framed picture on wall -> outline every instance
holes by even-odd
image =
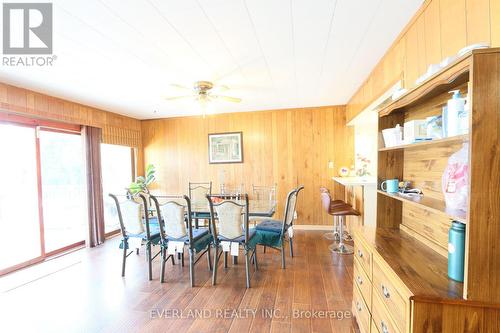
[[[208,135],[209,151],[209,164],[226,163],[243,163],[243,157],[242,132],[230,132],[226,133],[214,133]]]

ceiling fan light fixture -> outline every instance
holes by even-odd
[[[204,118],[208,112],[208,114],[212,113],[212,101],[216,99],[220,99],[226,101],[237,103],[241,102],[241,99],[236,97],[224,96],[212,93],[211,91],[214,87],[214,84],[209,81],[196,81],[193,86],[193,94],[186,96],[177,96],[165,98],[168,100],[174,100],[187,98],[192,97],[198,102],[200,109],[201,113]],[[221,91],[224,91],[230,89],[226,86],[222,85],[223,86],[216,86],[216,88]],[[175,84],[171,84],[171,86],[183,89],[189,89],[181,85]]]

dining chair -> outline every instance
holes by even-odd
[[[225,199],[232,199],[237,200],[241,199],[242,195],[244,192],[244,184],[242,184],[235,186],[229,186],[225,184],[221,184],[220,189],[220,195],[224,196]]]
[[[231,248],[235,242],[239,251],[240,245],[243,249],[245,259],[246,281],[246,287],[250,288],[250,261],[252,258],[256,271],[258,268],[255,245],[252,241],[255,234],[255,230],[249,228],[249,202],[247,194],[243,194],[241,200],[225,200],[223,195],[207,195],[206,197],[209,202],[211,219],[210,219],[212,235],[213,235],[215,251],[212,278],[212,285],[216,284],[218,264],[221,255],[224,254],[224,268],[227,268],[227,249],[223,248],[223,242],[228,242]],[[218,252],[221,247],[223,252]]]
[[[205,204],[206,202],[206,195],[212,193],[212,181],[206,182],[189,182],[188,192],[190,201],[192,205]],[[198,229],[199,227],[199,219],[208,220],[210,219],[210,215],[206,213],[194,213],[193,217],[195,224],[195,228]]]
[[[181,253],[181,266],[184,266],[184,250],[187,246],[189,257],[189,263],[190,285],[194,288],[194,266],[204,254],[207,254],[208,268],[212,271],[210,253],[210,248],[212,241],[212,235],[208,229],[193,229],[192,225],[191,202],[188,196],[182,195],[168,195],[158,196],[150,195],[155,206],[160,227],[160,249],[161,257],[160,282],[164,283],[165,265],[170,258],[175,265],[174,253],[168,251],[170,246],[175,246],[175,253]],[[182,249],[177,248],[178,244],[182,244]]]
[[[270,186],[262,185],[258,185],[252,184],[252,200],[268,201],[274,203],[276,202],[276,196],[277,184]],[[250,222],[255,226],[259,222],[269,219],[269,216],[266,217],[262,216],[252,216],[252,217]],[[274,215],[274,210],[271,214]]]
[[[157,219],[149,217],[148,210],[148,201],[142,193],[136,196],[128,195],[122,195],[108,194],[115,201],[122,237],[119,248],[123,250],[122,267],[122,277],[125,276],[126,258],[134,251],[128,252],[129,246],[129,239],[133,238],[137,239],[141,242],[141,246],[145,244],[146,252],[146,259],[148,263],[148,278],[152,281],[152,261],[158,254],[152,257],[152,246],[158,243],[160,236],[160,227]],[[138,253],[138,248],[136,252]]]
[[[262,222],[256,226],[258,244],[266,247],[270,247],[280,251],[281,253],[282,268],[285,268],[285,254],[284,245],[285,241],[289,241],[290,252],[290,256],[293,257],[293,222],[296,210],[296,206],[299,193],[303,190],[304,186],[300,186],[288,192],[283,220],[277,220],[269,219]]]
[[[259,200],[265,200],[274,201],[276,200],[276,196],[277,184],[273,184],[272,186],[258,185],[252,184],[252,199]]]

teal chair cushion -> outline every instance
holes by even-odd
[[[243,243],[245,239],[244,235],[241,236],[234,239],[229,239],[219,235],[218,238],[221,241],[227,241]],[[249,243],[254,236],[256,232],[257,231],[253,228],[250,228],[249,231]]]
[[[200,252],[207,248],[212,243],[213,239],[212,235],[208,233],[206,233],[204,234],[196,239],[197,240],[193,240],[193,245],[196,252]]]
[[[282,240],[281,233],[279,232],[264,230],[257,229],[256,232],[255,236],[252,238],[251,245],[253,248],[256,244],[261,245],[280,248],[282,245]]]
[[[205,249],[212,242],[213,238],[212,236],[207,229],[194,229],[192,230],[193,236],[193,246],[196,252],[199,252]],[[165,245],[165,247],[168,243],[168,240],[177,241],[182,241],[186,244],[189,244],[189,238],[186,234],[186,236],[179,238],[177,238],[167,237],[167,241]],[[161,241],[157,242],[161,244]]]
[[[283,222],[284,221],[276,220],[264,220],[256,226],[257,231],[258,230],[267,231],[271,232],[280,233],[282,232]],[[287,226],[285,226],[285,231],[287,228]]]
[[[150,233],[151,241],[153,244],[157,244],[160,238],[160,228],[157,217],[150,217],[149,220]],[[135,234],[127,233],[127,235],[126,239],[131,238],[139,238],[145,241],[147,241],[147,237],[146,232],[142,232],[144,233]],[[122,239],[119,246],[120,249],[123,249],[124,245],[125,242],[127,250],[129,248],[128,243]]]
[[[194,242],[209,233],[208,229],[194,229],[193,227],[192,231],[193,239]],[[171,240],[180,241],[189,242],[189,238],[188,235],[185,236],[177,239],[172,237],[167,237],[167,239]]]

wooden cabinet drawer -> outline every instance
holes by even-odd
[[[367,246],[362,242],[360,238],[356,237],[354,243],[354,255],[359,261],[362,267],[367,275],[369,280],[371,281],[372,279],[372,257],[371,252]]]
[[[377,332],[373,330],[373,326],[375,326],[379,333],[398,333],[405,332],[400,330],[387,310],[383,303],[384,303],[378,294],[374,294],[373,297],[372,317],[373,319],[372,333]]]
[[[373,262],[373,282],[372,301],[373,305],[372,310],[374,313],[376,307],[375,302],[375,296],[378,296],[378,300],[384,304],[400,331],[406,331],[406,315],[408,311],[409,301],[409,297],[405,291],[403,285],[390,269],[384,264],[380,263],[378,257],[375,256]],[[382,333],[380,327],[380,322],[376,323]]]
[[[356,286],[353,286],[353,292],[352,311],[356,319],[361,332],[369,333],[370,329],[371,315],[367,306],[359,290]]]
[[[369,309],[371,309],[372,299],[372,284],[367,275],[361,266],[361,265],[356,257],[354,260],[354,283],[359,289]]]

